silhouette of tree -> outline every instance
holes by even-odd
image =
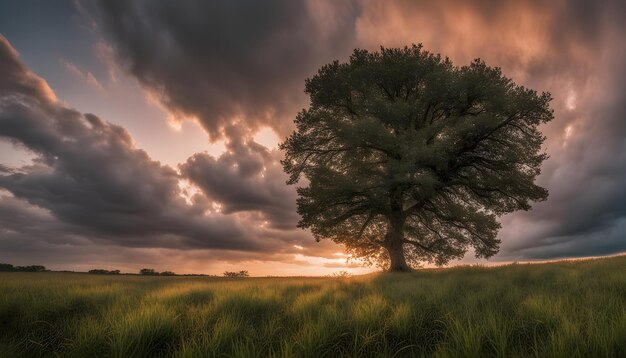
[[[15,270],[14,266],[10,264],[4,263],[0,263],[0,272],[10,272]]]
[[[148,268],[144,268],[140,270],[140,274],[143,275],[158,275],[158,271],[157,273],[154,269]]]
[[[242,271],[235,272],[231,272],[227,271],[223,273],[224,277],[249,277],[249,275],[248,271],[242,270]]]
[[[18,266],[16,267],[16,271],[29,272],[42,272],[46,271],[46,270],[45,266],[39,265],[31,265],[27,266]]]
[[[120,270],[114,270],[96,269],[91,269],[93,270],[89,270],[88,273],[95,274],[104,274],[113,275],[120,274]]]
[[[42,272],[47,271],[45,267],[45,266],[40,265],[18,266],[14,266],[10,264],[2,263],[0,263],[0,271],[19,272]]]
[[[553,119],[550,94],[537,92],[517,85],[497,68],[488,67],[480,58],[466,66],[455,67],[448,58],[432,54],[415,45],[401,49],[381,49],[379,53],[356,49],[347,63],[334,62],[322,67],[314,77],[306,81],[306,92],[310,97],[310,107],[301,111],[295,120],[296,131],[279,146],[287,153],[282,165],[290,176],[288,184],[296,184],[303,175],[307,179],[306,186],[298,188],[298,212],[301,216],[300,227],[309,228],[317,240],[327,238],[345,245],[351,255],[386,266],[392,271],[410,271],[410,265],[424,261],[441,265],[462,256],[472,246],[477,257],[489,258],[498,251],[500,242],[496,237],[500,224],[495,220],[498,216],[518,210],[529,210],[531,201],[546,200],[548,192],[533,183],[547,155],[542,150],[543,136],[536,127]]]

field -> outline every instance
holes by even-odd
[[[109,276],[65,273],[0,273],[0,357],[70,356],[83,357],[109,356],[120,357],[270,356],[339,357],[396,356],[491,356],[626,357],[626,256],[602,259],[530,265],[511,265],[495,268],[467,267],[421,271],[411,274],[381,274],[347,278],[246,278]]]

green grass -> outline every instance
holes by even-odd
[[[196,277],[107,276],[64,273],[0,273],[0,357],[33,357],[42,356],[87,357],[107,356],[122,357],[232,357],[273,356],[335,357],[402,356],[468,357],[491,356],[626,357],[626,256],[593,260],[531,265],[512,265],[495,268],[464,267],[394,275],[382,274],[348,278],[261,278],[235,279]]]

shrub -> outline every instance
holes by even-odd
[[[232,272],[228,271],[224,272],[224,277],[249,277],[249,274],[247,270],[241,270],[243,271],[236,272]]]
[[[345,278],[351,277],[352,275],[352,274],[345,270],[341,270],[341,271],[336,272],[332,274],[332,277]]]
[[[42,272],[46,271],[46,268],[44,266],[40,265],[31,265],[27,266],[17,266],[15,267],[15,271],[28,272]]]
[[[14,271],[15,269],[13,265],[5,263],[0,263],[0,272],[7,272]]]
[[[88,273],[93,274],[106,274],[113,275],[120,274],[120,270],[114,270],[96,269],[91,269],[93,270],[89,270]]]
[[[144,268],[140,270],[140,274],[143,275],[158,275],[158,271],[157,273],[154,269]]]
[[[45,266],[40,265],[18,266],[14,266],[10,264],[2,263],[0,263],[0,271],[23,272],[42,272],[47,271],[45,267]]]

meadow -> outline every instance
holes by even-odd
[[[378,274],[346,278],[250,278],[113,276],[72,273],[0,273],[0,357],[60,356],[65,357],[252,357],[256,356],[303,357],[433,356],[438,357],[521,356],[584,357],[626,357],[626,256],[610,258],[540,264],[516,264],[493,268],[475,267],[423,270],[410,274]]]

